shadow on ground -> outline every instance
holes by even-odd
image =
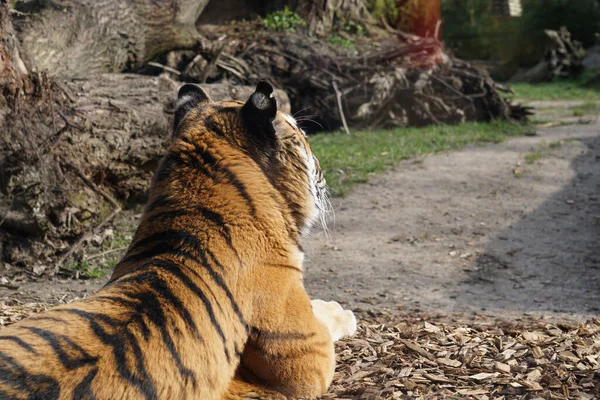
[[[490,308],[529,311],[543,311],[591,314],[600,313],[600,139],[596,137],[580,139],[581,153],[570,164],[574,177],[558,192],[549,197],[533,211],[526,214],[516,223],[503,230],[483,246],[484,252],[477,257],[469,267],[469,278],[462,282],[459,290],[451,291],[458,301],[476,305],[484,292]],[[456,295],[462,291],[463,296]]]

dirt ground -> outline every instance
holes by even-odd
[[[406,163],[359,187],[345,200],[336,200],[336,221],[329,241],[320,233],[308,243],[306,283],[312,296],[341,300],[355,309],[400,308],[408,311],[480,313],[504,317],[532,314],[584,320],[600,314],[600,124],[594,121],[586,124],[567,125],[538,130],[537,136],[509,140],[501,144],[470,148],[426,158],[422,163]]]
[[[312,297],[337,300],[355,310],[370,313],[456,313],[468,316],[486,315],[508,319],[525,316],[540,316],[581,321],[600,315],[600,123],[596,117],[577,123],[537,129],[537,136],[512,139],[500,144],[476,147],[428,157],[418,162],[406,162],[361,186],[345,199],[332,199],[336,211],[329,238],[317,231],[306,242],[306,285]],[[106,279],[34,282],[21,284],[18,289],[0,287],[0,300],[37,301],[53,303],[85,296],[101,287]]]

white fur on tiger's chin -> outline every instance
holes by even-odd
[[[334,342],[346,337],[352,336],[357,331],[357,321],[352,311],[343,309],[340,304],[334,301],[327,302],[319,299],[310,300],[314,316],[327,326]]]
[[[303,157],[307,169],[310,182],[309,183],[309,189],[313,200],[308,217],[308,221],[302,229],[302,236],[307,237],[312,228],[318,220],[320,220],[326,235],[328,234],[326,221],[327,215],[331,210],[326,190],[320,190],[317,183],[318,181],[318,174],[314,155],[303,148]],[[306,133],[298,127],[296,120],[290,115],[283,113],[284,118],[294,127],[302,132],[305,137]]]

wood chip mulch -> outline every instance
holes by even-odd
[[[360,317],[358,332],[351,338],[340,341],[337,345],[338,364],[333,385],[324,399],[532,399],[600,399],[600,317],[578,325],[570,323],[548,323],[541,319],[530,318],[516,322],[505,322],[489,319],[464,321],[447,318],[400,315],[393,317]],[[41,312],[52,306],[41,302],[22,302],[14,299],[0,299],[0,330],[32,313]],[[57,299],[61,304],[73,299]]]
[[[545,323],[541,320],[532,320],[516,324],[479,322],[466,325],[459,322],[434,322],[407,317],[393,325],[363,319],[356,335],[339,343],[337,349],[339,364],[333,385],[325,399],[592,399],[600,398],[600,318],[578,325]]]

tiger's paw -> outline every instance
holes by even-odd
[[[329,330],[334,342],[342,338],[353,335],[357,329],[357,324],[356,319],[352,311],[348,310],[344,310],[340,304],[334,301],[327,302],[319,299],[314,299],[311,302],[313,312],[317,318],[327,326]]]

